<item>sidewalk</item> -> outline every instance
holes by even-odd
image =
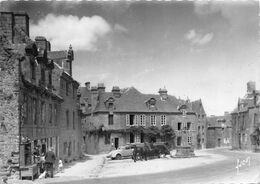
[[[33,181],[27,180],[8,180],[8,184],[44,184],[52,182],[59,182],[71,180],[79,180],[89,178],[96,178],[102,169],[105,162],[105,155],[89,155],[85,154],[85,158],[82,160],[75,161],[71,163],[67,164],[65,164],[63,172],[57,173],[54,176],[54,178],[49,178],[37,179]]]

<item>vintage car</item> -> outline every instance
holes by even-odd
[[[131,158],[133,154],[134,147],[135,146],[130,144],[128,145],[122,146],[115,150],[112,150],[109,154],[108,152],[107,158],[115,159],[119,160],[123,158]]]

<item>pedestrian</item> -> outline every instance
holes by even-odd
[[[50,177],[53,178],[54,166],[54,165],[56,158],[54,151],[53,153],[53,148],[50,148],[48,152],[46,152],[45,159],[46,174],[45,177],[46,179],[49,175],[50,172]]]
[[[61,158],[59,160],[58,167],[58,171],[61,172],[63,171],[63,162]]]
[[[137,159],[137,146],[134,146],[133,155],[133,159],[135,163]]]
[[[149,149],[149,148],[146,142],[144,144],[143,157],[145,160],[146,162],[147,160],[147,153]]]

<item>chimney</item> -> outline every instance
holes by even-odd
[[[121,95],[120,88],[117,86],[113,86],[112,91],[114,97],[119,98]]]
[[[18,13],[14,13],[14,24],[15,22],[14,26],[18,27],[23,31],[25,35],[29,37],[29,17],[27,13],[23,12],[16,12]],[[15,28],[14,39],[14,43],[23,43],[25,42],[24,37],[25,36],[18,32],[17,31]]]
[[[98,92],[98,88],[96,86],[92,86],[91,89],[91,106],[92,110],[91,108],[92,114],[97,105],[98,101],[98,94],[99,96]]]
[[[0,12],[0,31],[4,32],[3,33],[11,43],[13,43],[14,31],[14,17],[12,12]]]
[[[248,82],[247,83],[247,92],[248,94],[252,94],[255,89],[256,91],[256,83],[254,81],[250,81]]]
[[[47,41],[47,51],[51,51],[51,45],[49,41]]]
[[[48,46],[47,45],[47,41],[45,37],[41,36],[36,36],[35,41],[38,48],[39,49],[43,50],[47,50]]]
[[[89,90],[90,90],[90,82],[86,82],[85,85],[86,89]]]
[[[162,88],[162,90],[160,87],[159,92],[161,99],[162,100],[167,100],[168,96],[167,94],[167,90],[164,88],[166,87]]]
[[[70,44],[69,49],[67,52],[67,59],[63,61],[63,67],[66,72],[72,77],[72,62],[74,59],[74,53],[71,45]]]
[[[98,87],[97,88],[98,92],[105,92],[105,88],[104,83],[98,83]]]

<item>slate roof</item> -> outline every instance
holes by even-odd
[[[212,127],[219,128],[223,126],[221,126],[223,122],[227,127],[231,127],[232,126],[231,121],[231,115],[225,115],[223,116],[213,116],[207,117],[208,127]],[[220,120],[219,122],[217,121]]]
[[[254,98],[252,93],[247,93],[244,97],[238,100],[238,104],[240,104],[240,108],[239,111],[237,106],[232,112],[232,114],[234,114],[240,112],[245,112],[249,110],[247,109],[254,106]],[[258,106],[260,104],[259,100],[257,102]],[[259,98],[259,96],[257,97]]]
[[[133,87],[129,87],[131,88],[126,88],[122,90],[121,91],[121,96],[117,98],[113,96],[113,92],[101,92],[99,96],[98,102],[96,107],[92,107],[94,108],[94,112],[107,112],[108,110],[106,106],[105,105],[105,101],[109,99],[111,97],[115,100],[114,103],[114,107],[113,112],[165,112],[163,113],[180,112],[177,107],[183,104],[184,100],[180,100],[173,96],[169,95],[167,99],[166,100],[162,100],[159,94],[158,95],[154,94],[144,94],[140,92],[135,88]],[[147,105],[147,101],[151,99],[151,98],[155,98],[156,102],[155,108],[149,108]],[[82,99],[85,98],[91,98],[90,95],[87,95],[85,90],[83,86],[79,89],[81,90],[81,95]],[[189,112],[193,112],[191,108],[188,108],[187,111]],[[188,107],[190,107],[189,104]]]
[[[66,50],[61,50],[63,51],[48,51],[47,56],[48,54],[48,59],[53,60],[66,59],[68,54]]]
[[[205,115],[206,114],[202,103],[201,99],[191,102],[192,108],[192,110],[198,114],[204,114]]]

